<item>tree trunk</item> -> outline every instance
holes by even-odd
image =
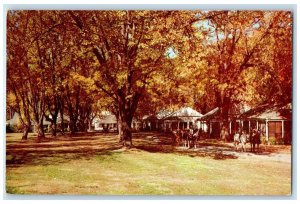
[[[63,114],[63,110],[60,111],[61,119],[61,131],[64,136],[65,132],[64,134],[64,127],[65,129],[64,124],[64,119]]]
[[[121,119],[118,119],[117,124],[118,122],[118,129],[119,141],[121,142],[123,139],[123,135],[122,124]]]
[[[38,136],[39,139],[44,138],[45,138],[44,132],[43,125],[42,123],[38,123],[36,126],[36,129]]]
[[[132,143],[132,137],[131,128],[128,124],[128,121],[123,121],[125,122],[121,122],[121,131],[122,133],[120,139],[123,144],[123,146],[127,146],[126,141],[129,141],[130,143],[129,147],[130,146],[134,145]]]
[[[28,138],[28,134],[30,130],[30,125],[28,126],[29,125],[25,125],[23,129],[22,141],[23,140],[27,140]]]
[[[51,125],[51,133],[53,137],[54,135],[54,138],[57,134],[57,123],[58,122],[54,121],[53,122]]]
[[[230,97],[228,96],[224,96],[223,98],[223,102],[220,110],[221,118],[221,120],[224,124],[225,126],[228,122],[229,118],[229,111],[231,103]]]
[[[128,141],[130,142],[130,146],[132,146],[132,136],[131,129],[132,117],[132,113],[128,110],[124,109],[122,110],[123,109],[119,110],[120,114],[119,113],[118,125],[120,129],[119,134],[120,138],[120,142],[122,142],[123,146],[127,146],[126,141]]]
[[[122,121],[120,111],[118,111],[117,120],[118,128],[119,142],[121,143],[123,140],[123,134],[122,125]]]
[[[84,128],[85,132],[89,132],[87,131],[90,130],[91,126],[90,127],[90,122],[87,117],[84,122]]]
[[[76,124],[73,119],[70,118],[70,125],[69,123],[70,131],[71,135],[75,134],[76,130],[77,132]]]
[[[89,119],[88,122],[88,132],[92,132],[92,120]]]

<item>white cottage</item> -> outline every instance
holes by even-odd
[[[169,131],[173,129],[183,129],[196,128],[200,128],[200,122],[196,120],[199,119],[204,115],[189,107],[185,107],[180,109],[179,110],[174,112],[168,116],[164,118],[163,119],[163,130],[165,131]]]

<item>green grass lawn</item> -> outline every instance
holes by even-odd
[[[120,148],[116,136],[111,134],[105,135],[100,134],[92,136],[80,136],[71,138],[63,137],[36,143],[33,139],[23,143],[14,138],[17,136],[12,134],[7,136],[7,151],[6,184],[7,193],[18,194],[69,194],[88,195],[92,194],[101,195],[291,195],[291,165],[290,160],[284,161],[269,159],[273,155],[249,155],[238,157],[224,157],[220,160],[216,156],[217,152],[208,152],[202,155],[195,150],[178,150],[168,145],[166,141],[156,144],[146,139],[146,135],[136,134],[134,141],[135,148],[128,149]],[[153,147],[151,152],[146,147]]]

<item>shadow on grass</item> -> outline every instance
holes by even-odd
[[[7,143],[6,148],[7,152],[6,163],[8,167],[17,167],[21,165],[48,165],[52,164],[63,163],[74,160],[85,159],[89,159],[97,155],[110,155],[115,153],[115,150],[121,151],[126,151],[119,142],[118,136],[114,133],[90,133],[86,134],[67,135],[54,137],[48,137],[38,142],[34,137],[27,141],[15,141]],[[130,149],[133,150],[145,151],[153,153],[163,153],[183,155],[194,157],[208,157],[216,160],[237,159],[239,155],[244,153],[234,151],[234,146],[230,143],[223,143],[217,140],[200,140],[196,148],[176,147],[172,145],[173,143],[172,135],[158,132],[140,132],[133,134],[133,145],[135,146]],[[276,147],[268,148],[264,147],[254,154],[261,155],[269,155],[272,153],[277,151]]]
[[[199,141],[196,148],[188,148],[180,146],[173,146],[173,140],[171,134],[156,133],[147,133],[146,136],[142,133],[138,133],[133,137],[135,138],[134,143],[134,148],[136,149],[153,153],[169,153],[194,157],[209,157],[218,160],[232,159],[236,159],[239,157],[233,154],[233,147],[227,144],[223,144],[216,140],[205,140]]]
[[[217,149],[203,149],[199,148],[193,149],[182,148],[178,148],[168,145],[170,146],[149,146],[141,145],[139,146],[135,146],[135,148],[141,150],[153,153],[169,153],[181,155],[184,155],[192,157],[208,157],[212,158],[216,160],[235,159],[239,158],[237,157],[239,156],[234,155],[231,153],[226,152],[226,153]]]
[[[55,137],[47,137],[44,139],[37,142],[37,139],[34,137],[27,141],[20,141],[7,143],[6,148],[6,163],[8,167],[15,167],[27,165],[45,165],[69,162],[69,161],[73,160],[82,159],[89,159],[96,155],[111,154],[113,150],[116,150],[122,148],[122,144],[119,144],[117,135],[109,133],[105,134],[93,133],[95,134],[89,134],[86,136],[83,134],[72,135],[71,137],[67,135]]]

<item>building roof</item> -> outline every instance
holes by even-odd
[[[6,125],[12,125],[10,126],[18,125],[20,122],[20,116],[19,114],[15,112],[12,119],[6,121]],[[44,117],[43,120],[43,125],[49,125],[52,123],[48,121],[47,121]],[[36,124],[34,120],[31,120],[31,124],[34,125]]]
[[[102,124],[112,124],[117,123],[117,119],[116,119],[115,115],[102,115],[94,119],[94,122]]]
[[[20,117],[18,113],[15,112],[13,115],[13,117],[9,120],[6,121],[6,125],[9,125],[14,126],[12,125],[17,125],[19,122]]]
[[[169,116],[173,114],[173,112],[169,110],[165,109],[163,110],[161,110],[161,111],[157,113],[156,117],[158,118],[156,119],[162,119]]]
[[[143,120],[154,121],[163,119],[173,114],[175,112],[172,112],[166,109],[164,109],[160,111],[157,114],[153,115],[147,115],[142,118]]]
[[[203,115],[200,119],[201,120],[210,120],[216,117],[217,116],[219,116],[220,110],[218,106],[217,108],[215,108]]]
[[[240,118],[244,118],[262,120],[268,119],[271,120],[291,120],[292,114],[292,105],[290,102],[289,104],[283,105],[274,105],[272,106],[267,104],[251,109],[248,111],[242,114],[241,114]]]
[[[182,108],[170,115],[170,116],[185,117],[202,117],[203,115],[195,110],[189,107],[185,107],[183,108]]]
[[[12,126],[16,125],[20,123],[20,116],[16,111],[13,115],[13,117],[11,119],[6,121],[6,125],[10,125]],[[51,125],[51,122],[47,120],[46,119],[44,116],[43,121],[43,125]],[[65,115],[64,116],[64,123],[66,123],[70,122],[70,120],[69,116]],[[62,119],[61,120],[60,112],[57,117],[57,124],[61,123]],[[31,120],[31,124],[34,125],[36,124],[34,120]],[[49,117],[51,118],[51,114]]]
[[[70,122],[70,117],[66,115],[63,115],[64,122],[66,123]],[[60,113],[58,113],[57,119],[57,123],[61,123],[62,122],[62,118]]]
[[[203,115],[195,110],[189,107],[185,107],[180,109],[179,110],[174,112],[168,116],[163,119],[166,120],[172,120],[189,121],[193,121],[197,119],[202,117]]]
[[[233,120],[237,118],[243,113],[249,110],[249,108],[247,105],[243,104],[234,104],[229,108],[228,112],[228,116],[230,120]],[[217,107],[208,112],[199,119],[197,119],[203,121],[216,120],[220,120],[221,118],[221,114],[220,107]]]

